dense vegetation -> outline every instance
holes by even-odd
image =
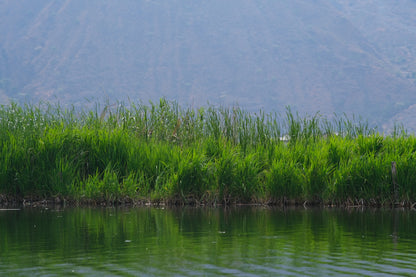
[[[80,201],[102,201],[115,203],[129,199],[157,202],[182,203],[288,203],[367,204],[375,205],[401,203],[408,206],[416,200],[416,138],[398,130],[389,136],[383,136],[360,120],[350,120],[345,116],[337,116],[330,120],[319,115],[300,117],[288,108],[285,115],[260,113],[252,114],[237,107],[228,108],[211,106],[199,109],[181,108],[175,103],[161,99],[159,103],[147,105],[137,104],[107,106],[101,111],[98,105],[90,111],[63,108],[46,104],[20,106],[14,103],[0,108],[0,194],[22,198],[36,196],[46,198],[50,197]],[[396,164],[397,174],[392,174],[392,161]]]

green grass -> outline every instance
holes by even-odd
[[[0,108],[0,193],[21,198],[34,196],[46,198],[59,197],[80,201],[102,201],[114,203],[130,199],[182,204],[199,203],[219,204],[224,203],[285,203],[289,201],[299,203],[349,203],[386,204],[403,203],[410,204],[416,201],[416,138],[397,128],[391,136],[381,135],[360,119],[349,119],[344,115],[328,119],[318,115],[301,117],[287,108],[285,115],[259,113],[249,113],[237,107],[228,108],[211,106],[198,109],[182,108],[176,103],[161,99],[158,103],[125,105],[119,103],[88,111],[45,104],[20,106],[14,103]],[[391,166],[393,160],[397,165],[397,196],[393,192]]]

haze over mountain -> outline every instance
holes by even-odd
[[[346,0],[202,0],[198,1],[186,0],[153,1],[149,0],[61,0],[0,0],[0,104],[11,100],[36,102],[40,100],[57,101],[68,104],[81,105],[88,99],[107,99],[111,101],[156,101],[162,96],[177,100],[179,104],[198,106],[208,103],[237,104],[250,110],[283,111],[287,105],[300,112],[312,114],[319,111],[330,116],[333,112],[360,115],[371,123],[388,130],[396,120],[410,129],[416,129],[416,0],[393,1],[389,0],[366,1]]]

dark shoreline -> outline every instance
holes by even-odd
[[[388,208],[392,209],[399,208],[404,208],[412,210],[416,210],[416,203],[406,202],[407,201],[392,203],[379,203],[374,200],[364,201],[366,200],[348,200],[343,202],[313,201],[282,200],[278,201],[250,202],[238,202],[234,201],[220,202],[200,202],[194,199],[188,199],[186,202],[181,199],[172,199],[153,201],[149,199],[134,199],[127,197],[114,201],[110,201],[103,199],[77,199],[62,197],[49,197],[45,198],[37,196],[27,197],[20,197],[0,194],[0,208],[16,208],[27,207],[38,208],[54,206],[69,207],[158,207],[162,206],[167,207],[223,207],[250,206],[281,207],[328,208]]]

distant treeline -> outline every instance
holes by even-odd
[[[284,114],[249,113],[238,107],[181,108],[177,103],[161,99],[158,103],[142,104],[118,104],[82,111],[45,104],[20,106],[14,103],[0,108],[0,193],[5,198],[26,199],[32,197],[58,199],[79,202],[87,201],[113,203],[136,201],[179,204],[220,204],[243,203],[283,204],[368,205],[412,205],[416,200],[416,137],[398,129],[388,136],[380,134],[361,120],[350,120],[345,116],[336,116],[330,120],[319,115],[299,117],[288,108]]]

